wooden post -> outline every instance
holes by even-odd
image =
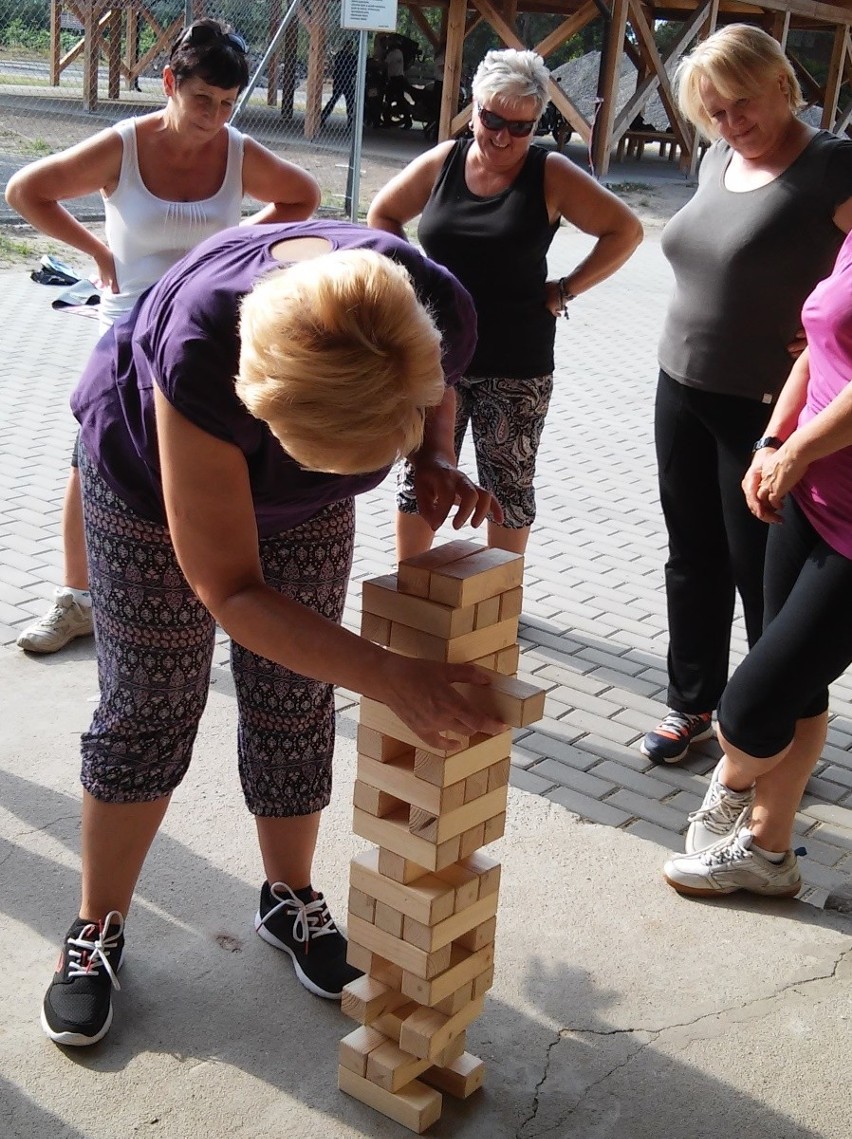
[[[50,21],[50,82],[52,86],[58,86],[60,81],[61,31],[61,0],[51,0]]]
[[[277,48],[270,56],[267,62],[267,105],[272,106],[276,105],[279,80],[280,60],[280,52]],[[275,34],[281,21],[282,13],[281,0],[269,0],[268,36],[271,41]]]
[[[319,133],[325,67],[327,14],[328,0],[313,0],[309,25],[310,40],[309,45],[308,73],[306,89],[306,106],[304,126],[305,138],[312,139]]]
[[[281,70],[281,116],[284,121],[292,121],[294,116],[295,94],[297,83],[296,67],[297,59],[298,33],[298,22],[293,19],[285,32],[283,43],[283,60]]]
[[[458,104],[462,67],[462,54],[464,44],[467,0],[450,0],[447,16],[447,29],[445,63],[439,124],[438,138],[442,141],[451,137],[451,126]]]
[[[96,0],[91,0],[81,6],[83,29],[83,108],[87,111],[97,110],[98,100],[98,73],[100,38],[97,4]]]
[[[108,44],[107,60],[108,64],[108,98],[114,100],[119,98],[120,88],[122,13],[121,9],[116,7],[109,10],[107,18]]]
[[[846,61],[849,38],[849,32],[846,25],[838,25],[834,32],[832,54],[825,86],[825,96],[820,126],[830,131],[836,118],[840,88],[842,84]]]
[[[604,49],[601,58],[598,89],[599,107],[594,123],[592,145],[592,160],[595,173],[600,178],[606,174],[610,164],[616,98],[618,90],[623,41],[625,36],[628,10],[628,0],[613,0],[611,17],[605,33]]]

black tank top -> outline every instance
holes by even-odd
[[[554,371],[555,319],[545,306],[546,255],[559,223],[549,222],[544,191],[545,149],[531,145],[525,164],[514,182],[500,194],[485,198],[472,194],[465,183],[465,162],[472,140],[459,140],[450,151],[420,219],[418,237],[429,258],[447,267],[469,291],[477,308],[478,344],[467,374],[526,379]]]

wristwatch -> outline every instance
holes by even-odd
[[[768,435],[762,437],[755,442],[752,448],[752,455],[760,450],[766,448],[778,449],[783,446],[784,441],[777,437]]]

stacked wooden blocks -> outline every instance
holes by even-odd
[[[361,1025],[340,1042],[339,1088],[419,1134],[440,1117],[443,1092],[465,1099],[483,1083],[483,1062],[465,1051],[466,1028],[482,1012],[485,993],[492,983],[500,865],[478,849],[504,834],[512,735],[458,737],[459,750],[437,750],[420,739],[385,705],[363,697],[358,735],[358,766],[354,800],[354,832],[378,845],[352,861],[349,900],[349,961],[366,974],[345,988],[341,1007]],[[525,726],[543,715],[544,693],[516,679],[523,557],[457,540],[400,564],[399,573],[364,582],[362,634],[400,654],[455,663],[472,661],[492,670],[492,686],[458,685],[470,700],[510,727]]]

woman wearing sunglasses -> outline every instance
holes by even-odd
[[[488,52],[473,78],[473,138],[443,142],[411,163],[377,195],[368,213],[368,224],[402,236],[406,222],[421,214],[418,236],[429,257],[449,268],[474,297],[479,339],[472,363],[457,389],[456,454],[471,423],[480,481],[501,503],[505,517],[488,521],[489,545],[523,553],[535,515],[534,476],[536,455],[552,389],[556,318],[570,301],[614,272],[641,242],[642,225],[628,208],[562,155],[532,145],[534,129],[548,102],[549,71],[536,52],[509,49]],[[408,557],[429,547],[434,532],[417,512],[414,471],[406,466],[400,489],[397,532],[399,557]],[[562,279],[548,279],[546,257],[562,218],[597,239],[589,255]]]
[[[184,30],[175,42],[162,75],[166,106],[150,114],[124,120],[65,151],[30,164],[12,177],[5,192],[8,202],[38,230],[63,241],[91,257],[101,292],[100,331],[130,311],[141,294],[183,255],[206,237],[239,222],[244,194],[266,204],[247,223],[294,221],[308,218],[319,203],[319,188],[313,177],[227,125],[236,99],[249,80],[245,41],[217,20],[202,19]],[[48,613],[18,636],[18,647],[37,653],[55,653],[74,638],[93,633],[78,469],[75,447],[63,510],[64,580]],[[105,240],[100,239],[71,215],[61,202],[99,192],[104,200]]]

